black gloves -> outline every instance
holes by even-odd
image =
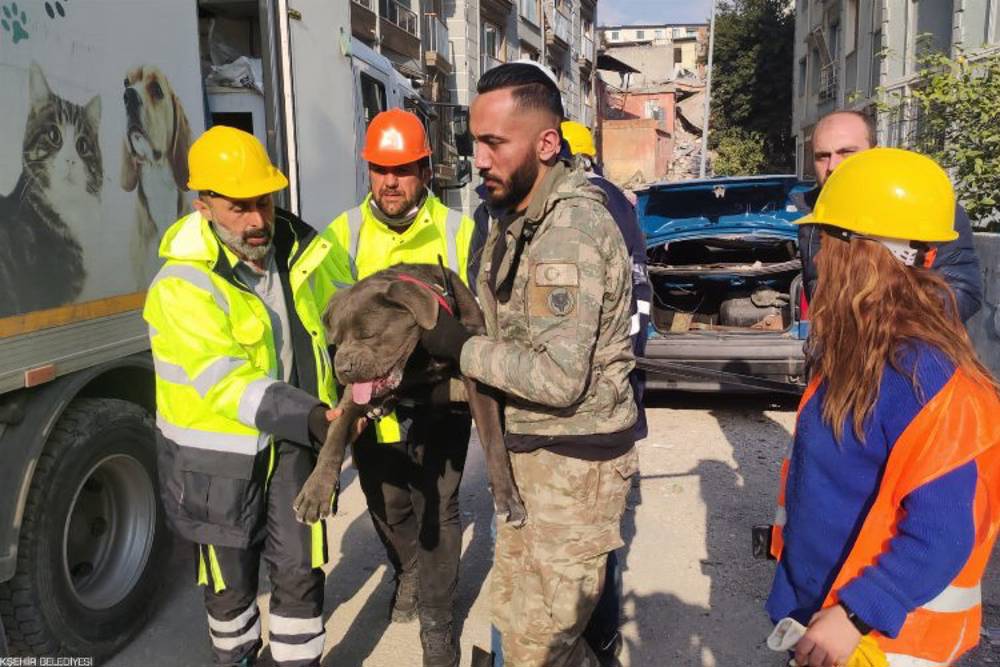
[[[307,417],[309,435],[312,446],[318,451],[323,445],[325,441],[330,422],[326,419],[326,413],[330,408],[324,404],[320,404],[312,408]]]
[[[472,336],[458,320],[444,309],[440,309],[437,322],[433,328],[422,332],[421,337],[421,342],[426,351],[433,357],[451,360],[459,364],[463,345]]]

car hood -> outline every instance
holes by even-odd
[[[706,179],[654,184],[636,192],[637,198],[636,211],[649,247],[673,241],[701,238],[758,236],[797,239],[797,226],[792,222],[804,215],[802,196],[812,185],[791,176],[774,176]]]

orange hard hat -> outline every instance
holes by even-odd
[[[420,160],[431,155],[431,151],[423,124],[415,114],[398,108],[394,108],[380,113],[373,118],[367,130],[365,144],[362,154],[363,159],[376,165],[387,167],[399,166]]]

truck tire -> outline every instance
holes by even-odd
[[[0,610],[13,656],[92,656],[96,663],[121,649],[141,628],[156,607],[155,599],[170,543],[158,494],[154,427],[150,415],[138,405],[118,399],[77,398],[67,407],[52,431],[34,471],[21,526],[15,577],[0,586]]]

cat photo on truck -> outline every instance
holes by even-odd
[[[75,302],[83,290],[87,275],[85,263],[87,246],[93,241],[101,219],[101,196],[104,172],[98,137],[101,114],[101,98],[95,95],[84,104],[77,104],[53,92],[40,66],[34,62],[30,65],[28,90],[30,105],[23,137],[21,156],[22,171],[12,192],[0,199],[0,295],[0,318]]]

